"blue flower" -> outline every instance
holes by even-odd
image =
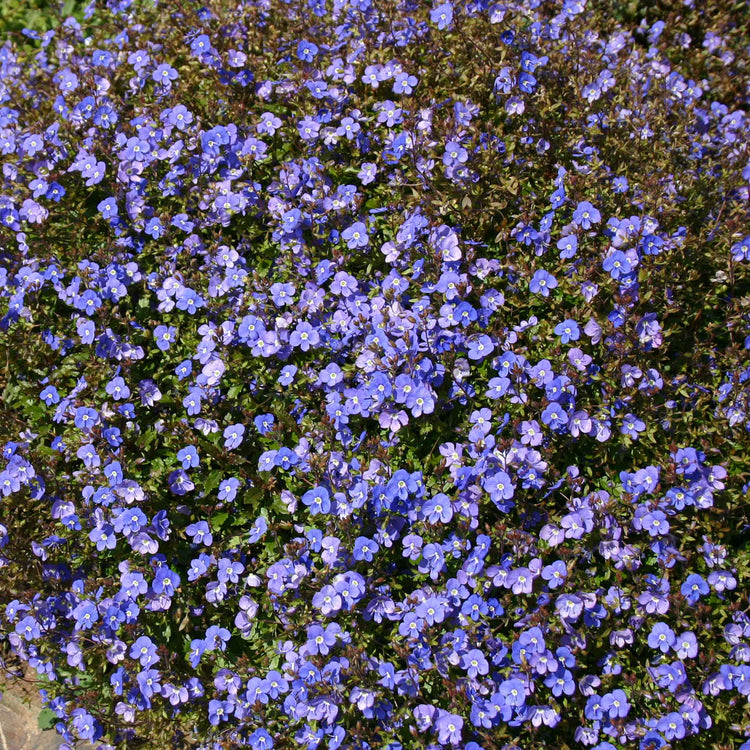
[[[674,647],[676,654],[679,659],[694,658],[698,655],[698,643],[695,634],[691,631],[686,631],[677,637]]]
[[[182,468],[174,471],[170,474],[168,479],[170,490],[174,495],[184,495],[191,491],[195,488],[195,485],[188,475]]]
[[[127,535],[133,535],[137,533],[148,524],[147,518],[140,508],[135,507],[133,508],[127,508],[119,509],[113,520],[114,529],[117,533],[121,533]]]
[[[105,220],[113,220],[117,218],[118,214],[118,207],[116,201],[112,196],[101,201],[97,206],[97,208],[100,212]]]
[[[92,469],[100,466],[101,460],[93,444],[83,444],[77,451],[77,455],[84,463],[87,468]]]
[[[400,133],[394,137],[390,144],[383,150],[383,159],[388,164],[396,164],[406,152],[407,146],[407,135],[404,133]]]
[[[189,360],[183,360],[175,369],[175,373],[179,380],[183,380],[187,377],[192,373],[192,362]]]
[[[159,662],[159,658],[156,652],[156,646],[152,640],[146,635],[142,635],[137,639],[130,648],[130,658],[138,660],[144,669],[151,667]]]
[[[159,64],[154,70],[152,74],[152,79],[166,88],[172,87],[171,86],[172,81],[176,80],[178,76],[177,71],[168,64]]]
[[[510,706],[517,707],[524,706],[526,699],[526,691],[524,683],[520,680],[516,678],[512,678],[503,681],[499,686],[498,693],[503,699],[504,704]]]
[[[40,394],[40,399],[48,406],[59,403],[60,397],[55,387],[49,384]]]
[[[369,238],[365,224],[358,221],[342,232],[342,238],[350,249],[362,248],[367,246],[369,242]]]
[[[603,263],[604,270],[608,272],[612,278],[616,280],[630,273],[632,269],[630,262],[627,257],[622,251],[616,250],[606,258]]]
[[[318,382],[322,385],[332,387],[343,381],[343,373],[340,367],[335,363],[330,363],[321,371],[318,377]]]
[[[445,146],[445,150],[442,159],[445,166],[455,166],[466,162],[468,158],[468,151],[459,143],[455,141],[450,141]]]
[[[303,351],[308,351],[311,347],[316,345],[321,340],[318,333],[309,322],[301,321],[295,328],[290,337],[290,344],[294,347],[298,347]]]
[[[76,329],[81,339],[81,344],[94,344],[94,336],[96,332],[96,328],[92,322],[86,318],[79,318],[76,322]]]
[[[742,262],[743,261],[750,260],[750,235],[741,241],[736,243],[731,247],[732,257],[734,261]]]
[[[494,352],[495,348],[493,341],[489,336],[483,334],[469,340],[468,353],[468,358],[473,361],[478,361],[486,358]]]
[[[375,554],[378,552],[379,548],[378,544],[373,540],[366,537],[360,536],[355,541],[353,552],[354,559],[359,561],[364,560],[368,562],[372,561]]]
[[[313,43],[302,39],[297,46],[297,57],[304,62],[312,62],[314,58],[319,52],[318,46]]]
[[[394,93],[399,94],[409,95],[413,93],[414,89],[418,84],[418,78],[405,72],[402,72],[397,74],[394,80],[393,89]]]
[[[288,365],[283,367],[277,382],[284,387],[290,385],[294,381],[294,377],[298,369],[296,365]]]
[[[273,428],[275,417],[272,413],[258,415],[254,420],[254,424],[256,428],[261,435],[267,435]]]
[[[557,325],[554,330],[556,335],[561,336],[561,343],[566,344],[572,341],[577,341],[580,337],[580,330],[577,323],[571,319],[567,319]]]
[[[420,573],[428,573],[433,581],[436,581],[445,568],[445,557],[441,546],[431,543],[425,546],[422,551],[422,558],[417,566]]]
[[[656,727],[663,735],[666,740],[670,742],[676,739],[682,739],[686,733],[686,728],[681,715],[677,712],[671,712],[659,719]]]
[[[313,596],[312,603],[313,607],[320,610],[322,615],[326,616],[334,614],[340,610],[342,605],[342,598],[333,586],[329,584],[325,586]]]
[[[164,231],[164,227],[161,222],[156,216],[148,221],[144,230],[146,234],[150,236],[155,239],[159,239],[163,235]]]
[[[126,384],[123,378],[118,376],[112,379],[106,386],[106,392],[113,397],[114,400],[122,400],[126,399],[130,396],[131,392],[129,388]]]
[[[681,586],[680,590],[682,595],[686,598],[689,604],[694,605],[699,601],[701,597],[707,595],[710,590],[709,585],[701,575],[694,573],[687,577]]]
[[[33,616],[29,615],[16,622],[15,632],[23,637],[27,641],[31,641],[41,636],[41,630],[37,621]]]
[[[660,650],[665,655],[675,643],[676,639],[673,631],[665,622],[657,622],[653,627],[649,635],[647,640],[649,647]]]
[[[220,501],[232,502],[236,498],[237,492],[240,486],[240,481],[236,478],[233,477],[226,480],[224,480],[220,483],[218,495]]]
[[[430,14],[430,19],[432,23],[436,24],[439,30],[444,30],[450,25],[453,19],[453,6],[449,3],[442,3],[433,9]]]
[[[493,500],[507,500],[513,497],[515,493],[515,488],[509,475],[504,470],[499,470],[485,478],[483,486],[490,495]]]
[[[630,437],[636,441],[639,437],[639,433],[644,431],[646,427],[645,423],[635,415],[631,413],[625,415],[621,429],[621,433]]]
[[[165,564],[157,569],[156,574],[152,583],[152,587],[155,592],[159,594],[163,594],[169,597],[173,596],[180,583],[180,578],[178,574],[170,569]]]
[[[195,446],[190,445],[181,449],[177,454],[177,458],[182,464],[183,469],[195,468],[201,463]]]
[[[472,649],[462,655],[460,664],[470,678],[475,678],[479,675],[486,675],[489,671],[489,664],[482,651],[478,649]]]
[[[573,217],[574,221],[587,231],[590,228],[592,223],[599,223],[601,220],[601,216],[598,210],[588,201],[581,201],[578,205],[574,212]]]
[[[250,530],[248,539],[249,543],[254,543],[260,540],[264,535],[268,529],[268,522],[264,516],[258,516]]]
[[[557,243],[557,247],[560,251],[560,258],[565,259],[572,258],[576,253],[578,246],[578,241],[576,235],[569,235],[560,239]]]
[[[225,449],[232,450],[238,447],[242,443],[245,431],[245,426],[241,424],[229,425],[224,431],[223,436],[225,440],[224,445]]]
[[[223,722],[228,721],[234,710],[233,704],[227,701],[213,699],[209,701],[208,708],[208,718],[211,725],[216,726]]]
[[[136,680],[142,695],[146,698],[151,698],[155,693],[159,693],[161,689],[161,685],[159,681],[161,676],[159,670],[147,669],[140,672],[136,675]]]
[[[301,498],[303,504],[310,508],[310,515],[326,514],[330,512],[331,506],[330,496],[327,490],[323,487],[318,487],[308,491]]]
[[[423,504],[421,511],[422,516],[429,524],[445,523],[449,523],[453,516],[453,508],[449,497],[442,493],[438,493]]]
[[[271,750],[274,746],[273,740],[270,734],[263,728],[258,728],[249,736],[248,741],[250,744],[251,750]]]
[[[100,527],[96,527],[89,532],[89,539],[96,544],[97,551],[102,551],[106,549],[113,550],[116,546],[116,538],[113,526],[109,524],[105,524]]]
[[[438,708],[439,715],[435,723],[435,728],[438,733],[438,741],[442,744],[450,744],[456,746],[460,745],[462,737],[463,719],[458,715],[452,714]]]
[[[85,432],[88,432],[98,425],[100,420],[98,412],[92,409],[85,407],[77,407],[74,417],[74,425]]]
[[[212,545],[213,538],[208,524],[205,520],[186,526],[186,533],[192,540],[196,544],[202,544],[208,547]]]
[[[606,712],[610,719],[621,719],[626,717],[631,707],[628,700],[627,696],[624,691],[620,689],[616,689],[610,693],[605,694],[602,698],[601,705],[602,711]]]
[[[549,588],[554,589],[562,585],[566,580],[568,573],[566,564],[562,560],[558,560],[542,568],[541,574],[543,579],[547,581]]]
[[[535,294],[538,293],[545,297],[549,296],[550,291],[558,286],[557,279],[551,274],[545,270],[541,269],[535,272],[529,285],[530,291]]]
[[[94,625],[98,620],[99,616],[96,605],[90,601],[83,601],[74,608],[72,614],[76,621],[75,626],[75,630],[85,630],[92,629]]]
[[[199,665],[202,656],[206,649],[206,642],[202,639],[193,639],[191,642],[190,649],[188,655],[188,660],[194,669]]]
[[[81,708],[75,708],[71,713],[72,725],[81,740],[94,742],[102,736],[103,731],[98,721],[89,713]]]

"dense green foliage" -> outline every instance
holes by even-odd
[[[750,279],[747,20],[740,4],[563,2],[452,3],[272,0],[112,3],[53,25],[50,12],[14,4],[0,58],[0,562],[0,640],[41,676],[45,699],[66,742],[88,738],[101,747],[522,748],[736,747],[750,733],[749,466],[750,452]]]

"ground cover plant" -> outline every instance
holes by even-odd
[[[613,8],[604,1],[446,2],[351,0],[168,0],[152,3],[113,0],[50,29],[12,31],[0,48],[0,445],[0,638],[6,654],[37,674],[49,715],[69,747],[80,738],[110,748],[571,748],[750,747],[749,520],[750,273],[747,18],[741,4],[657,3]]]

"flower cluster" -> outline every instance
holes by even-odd
[[[81,738],[107,750],[139,743],[188,748],[531,748],[573,742],[599,750],[729,742],[750,733],[750,618],[742,577],[750,575],[745,464],[750,446],[750,316],[747,311],[750,241],[743,229],[749,192],[748,124],[732,70],[749,62],[730,17],[701,18],[690,2],[674,24],[610,25],[593,0],[518,3],[243,0],[230,10],[218,1],[198,9],[166,0],[150,8],[109,0],[106,10],[0,47],[0,342],[7,353],[0,427],[0,564],[11,583],[0,596],[0,638],[46,682],[43,694],[68,748]]]

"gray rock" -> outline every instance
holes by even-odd
[[[14,694],[12,686],[6,686],[0,706],[0,750],[58,750],[61,743],[61,737],[53,730],[41,731],[38,726],[38,714],[41,709],[40,705],[35,706],[26,704],[20,697]]]
[[[42,708],[41,700],[34,688],[18,681],[11,681],[0,686],[2,697],[0,701],[0,750],[58,750],[63,741],[54,729],[41,730],[37,721]],[[77,750],[92,750],[90,743],[78,743]]]

